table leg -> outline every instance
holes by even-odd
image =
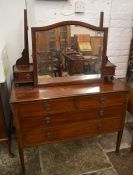
[[[133,153],[133,139],[132,137],[131,149],[130,147],[130,152]]]
[[[21,163],[22,170],[22,174],[25,174],[25,169],[24,158],[24,154],[23,149],[21,145],[18,145],[18,149]]]
[[[12,153],[11,148],[11,140],[10,136],[7,142],[8,146],[9,157],[10,156],[12,158],[16,156]]]
[[[119,153],[120,146],[123,132],[123,130],[120,130],[118,133],[117,137],[116,150],[116,151],[114,152]]]

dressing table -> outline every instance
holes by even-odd
[[[127,102],[127,98],[129,90],[125,83],[113,78],[115,71],[115,65],[111,64],[106,56],[107,44],[107,37],[108,29],[103,27],[103,13],[101,13],[100,22],[100,26],[93,26],[89,24],[77,21],[66,21],[43,27],[32,27],[33,71],[33,83],[29,82],[29,83],[22,82],[19,84],[13,83],[12,88],[10,101],[12,108],[16,131],[18,146],[23,173],[25,169],[24,160],[24,156],[23,152],[24,148],[42,144],[46,144],[50,143],[53,144],[57,142],[91,136],[118,132],[116,147],[116,152],[119,152],[119,149],[123,131]],[[86,52],[82,53],[77,50],[77,41],[75,36],[78,34],[84,34],[89,35],[90,40],[89,47],[91,47],[91,52]],[[74,60],[78,64],[82,63],[82,69],[79,71],[75,71],[71,74],[69,70],[69,64],[64,55],[68,55],[68,51],[70,51],[69,57]],[[102,38],[95,47],[99,49],[94,53],[91,40],[94,36]],[[86,63],[83,58],[88,56],[91,59],[96,58],[96,61],[92,64]],[[80,57],[76,56],[77,51]],[[22,67],[28,66],[25,63]],[[57,70],[57,74],[53,73]],[[92,71],[88,68],[91,67]],[[78,61],[82,59],[83,61]]]

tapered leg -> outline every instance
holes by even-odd
[[[133,138],[132,136],[132,141],[131,145],[130,152],[133,153]]]
[[[24,156],[23,147],[22,149],[21,145],[18,144],[18,149],[21,163],[22,171],[23,175],[25,174],[25,167],[24,160]]]
[[[122,130],[118,132],[117,138],[116,149],[116,153],[119,153],[119,150],[121,142],[123,131],[124,130]]]
[[[8,148],[9,156],[12,158],[16,156],[12,153],[11,148],[11,138],[9,138],[7,142],[8,146]]]

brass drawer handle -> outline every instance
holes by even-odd
[[[50,111],[51,109],[51,104],[50,103],[46,103],[45,105],[44,103],[44,108],[46,111]]]
[[[47,124],[51,123],[51,117],[45,117],[45,123]]]
[[[99,123],[97,127],[98,130],[102,130],[103,128],[103,124],[101,123]]]
[[[26,79],[30,79],[31,77],[32,76],[28,73],[26,74],[25,75]]]
[[[49,131],[47,131],[46,134],[47,139],[51,139],[52,137],[52,133]]]
[[[99,113],[100,117],[103,117],[104,115],[104,110],[102,108]]]
[[[101,104],[104,104],[105,102],[105,97],[101,97],[99,100],[100,105]]]

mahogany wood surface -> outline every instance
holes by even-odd
[[[13,66],[13,69],[14,81],[16,85],[18,84],[22,84],[31,82],[32,83],[34,78],[33,77],[33,65],[31,64],[27,65],[17,65]]]
[[[49,143],[55,143],[58,141],[68,140],[73,139],[84,137],[94,136],[95,135],[106,134],[108,133],[117,131],[121,129],[121,125],[122,121],[121,117],[117,118],[104,119],[100,121],[98,120],[90,120],[77,122],[69,124],[61,125],[59,126],[39,129],[29,130],[22,133],[22,143],[24,147],[28,147],[34,145]]]
[[[99,25],[102,29],[103,26],[104,18],[104,12],[101,12],[100,15],[100,21]]]
[[[34,113],[35,114],[29,115],[20,115],[20,126],[22,130],[25,130],[29,128],[43,128],[44,126],[46,127],[53,126],[57,124],[63,124],[67,122],[68,123],[74,122],[82,120],[87,120],[107,118],[113,117],[111,118],[120,117],[121,117],[122,113],[122,111],[123,105],[115,105],[117,106],[112,106],[104,108],[100,108],[81,110],[77,113],[77,111],[70,112],[66,113],[65,112],[60,114],[60,116],[58,113],[52,114],[47,115],[39,114],[38,115]],[[115,111],[113,115],[112,117],[112,111]]]
[[[12,89],[10,101],[12,103],[29,101],[33,101],[38,100],[60,98],[64,97],[81,96],[91,95],[98,94],[103,94],[112,93],[117,92],[115,93],[121,92],[126,93],[129,89],[126,84],[119,80],[120,79],[115,79],[111,82],[110,82],[100,83],[102,82],[96,83],[86,84],[62,86],[50,87],[34,87],[29,85],[26,86],[14,87],[14,83],[12,86]]]
[[[23,172],[25,172],[24,155],[24,148],[36,145],[51,143],[55,143],[61,141],[86,137],[102,134],[106,134],[114,132],[118,132],[116,144],[116,152],[119,152],[120,145],[122,136],[125,118],[127,104],[127,100],[129,89],[125,83],[117,79],[112,80],[112,78],[115,72],[115,65],[110,64],[106,55],[107,48],[108,28],[103,27],[103,12],[101,13],[99,27],[78,21],[65,21],[43,27],[32,27],[32,35],[33,67],[29,63],[28,40],[26,11],[24,12],[25,26],[25,48],[22,55],[22,58],[17,61],[14,67],[14,79],[15,81],[12,85],[11,96],[10,100],[16,129],[18,148]],[[55,77],[47,79],[43,79],[39,80],[37,76],[37,46],[36,48],[37,39],[36,34],[40,31],[45,31],[61,27],[67,25],[78,25],[96,31],[100,31],[104,33],[103,40],[102,61],[101,74],[93,75],[86,75],[66,77]],[[104,82],[105,75],[107,78],[111,76],[111,80],[112,81]],[[15,86],[15,83],[21,84],[21,86]],[[29,84],[34,82],[34,86]]]
[[[33,65],[31,64],[27,64],[29,65],[20,65],[14,66],[14,72],[19,73],[32,72],[33,72]]]
[[[123,81],[116,79],[111,82],[101,82],[89,84],[75,85],[60,86],[46,87],[34,87],[29,85],[25,86],[16,87],[12,83],[12,88],[10,101],[12,108],[16,129],[17,139],[21,163],[23,171],[25,170],[23,150],[26,147],[43,144],[51,143],[55,143],[61,141],[86,137],[102,134],[105,134],[114,132],[118,132],[117,142],[116,147],[116,151],[119,152],[119,149],[123,130],[126,110],[127,100],[129,89]]]

